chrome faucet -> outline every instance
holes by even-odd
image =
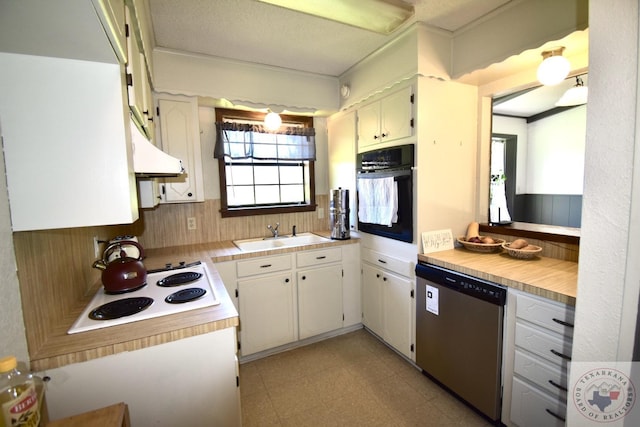
[[[272,233],[274,238],[277,238],[278,236],[278,228],[280,224],[278,223],[277,222],[275,228],[273,227],[269,224],[267,227]]]

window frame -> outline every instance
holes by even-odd
[[[315,195],[315,161],[308,160],[309,190],[309,203],[302,205],[298,204],[292,205],[285,205],[262,207],[251,207],[229,208],[227,196],[226,171],[226,163],[224,158],[219,158],[218,163],[221,206],[220,211],[222,218],[234,217],[277,214],[315,211],[317,206]],[[215,108],[216,122],[221,122],[226,119],[249,120],[259,122],[264,121],[265,113],[250,111],[221,108]],[[304,127],[313,127],[313,118],[305,116],[284,115],[280,114],[283,124],[290,124],[301,125]]]

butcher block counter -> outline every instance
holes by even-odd
[[[145,250],[144,266],[149,270],[160,268],[183,261],[187,263],[198,261],[205,263],[211,275],[213,289],[221,303],[217,305],[183,312],[70,335],[66,332],[84,309],[101,286],[99,280],[85,297],[74,305],[61,323],[56,325],[44,344],[31,357],[31,370],[41,371],[90,360],[127,351],[133,351],[160,344],[166,343],[239,325],[239,316],[215,267],[214,262],[255,257],[277,253],[293,252],[301,249],[296,247],[254,252],[243,252],[229,241]],[[354,243],[357,239],[343,241],[329,240],[325,243],[307,245],[304,249]]]
[[[509,287],[567,304],[575,305],[577,287],[578,263],[545,257],[537,257],[527,260],[513,258],[506,253],[483,253],[473,252],[464,248],[457,248],[449,250],[418,255],[418,262],[424,262],[483,279]]]

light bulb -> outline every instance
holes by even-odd
[[[273,131],[278,130],[282,123],[282,122],[281,118],[279,114],[273,112],[269,112],[265,117],[264,120],[264,124],[267,129],[271,131]]]
[[[562,51],[559,51],[559,55],[555,50],[550,52],[543,52],[543,57],[545,58],[538,68],[537,75],[538,80],[544,85],[550,85],[550,86],[558,84],[564,80],[568,75],[570,70],[570,64],[568,60],[562,56]]]

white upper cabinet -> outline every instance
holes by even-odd
[[[389,142],[408,137],[413,136],[413,96],[412,87],[408,86],[382,98],[357,110],[358,126],[358,144],[359,152],[363,148],[371,145]]]
[[[185,173],[175,178],[165,178],[161,184],[161,203],[200,202],[204,200],[202,165],[197,99],[194,97],[178,96],[159,94],[157,100],[159,111],[159,135],[162,150],[174,157],[181,159]]]
[[[95,9],[102,26],[107,29],[106,34],[111,45],[119,61],[124,65],[127,61],[127,49],[126,32],[125,7],[124,0],[92,0]]]
[[[0,130],[2,134],[12,226],[14,231],[36,230],[131,223],[139,219],[135,177],[133,168],[124,67],[111,47],[110,28],[104,28],[92,3],[60,2],[50,9],[47,2],[20,1],[10,5],[19,9],[14,16],[17,26],[30,28],[39,35],[25,47],[26,40],[19,41],[9,50],[15,53],[0,53],[0,67],[2,74],[0,81]],[[56,47],[73,37],[83,41],[76,53]],[[105,50],[111,50],[111,57],[105,56]],[[114,27],[124,27],[124,21]]]

